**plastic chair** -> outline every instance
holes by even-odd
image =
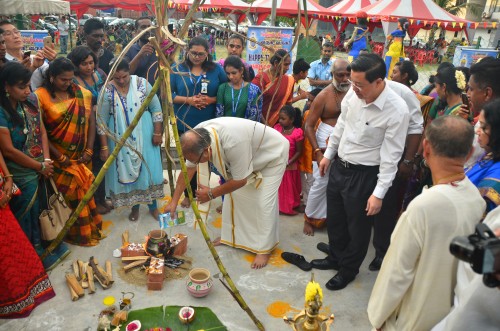
[[[422,67],[424,63],[426,60],[426,53],[424,52],[418,52],[416,58],[415,62],[416,62]]]

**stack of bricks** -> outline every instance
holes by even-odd
[[[147,273],[148,279],[147,284],[148,290],[155,291],[162,290],[164,277],[164,260],[159,258],[151,257],[150,265],[147,269]]]
[[[143,244],[139,243],[128,243],[121,248],[121,255],[122,257],[126,257],[145,256],[146,255]]]

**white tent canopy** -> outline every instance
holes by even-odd
[[[0,14],[7,16],[19,14],[27,15],[48,14],[70,14],[70,7],[69,2],[65,1],[57,0],[0,0]]]

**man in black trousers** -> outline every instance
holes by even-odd
[[[352,93],[342,101],[342,111],[335,129],[330,137],[327,149],[320,164],[320,173],[324,175],[331,161],[335,160],[330,170],[327,192],[327,228],[329,240],[329,254],[327,258],[310,261],[314,268],[325,270],[332,269],[338,270],[337,274],[327,282],[326,287],[331,290],[339,290],[344,288],[355,278],[366,255],[370,240],[373,217],[380,211],[384,197],[396,174],[404,148],[409,122],[409,111],[406,102],[391,89],[385,83],[386,70],[384,61],[375,54],[363,54],[350,64]]]

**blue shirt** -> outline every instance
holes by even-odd
[[[323,64],[322,59],[320,59],[315,61],[310,64],[310,68],[308,74],[308,78],[316,80],[332,80],[331,69],[333,62],[331,59],[325,64]],[[323,89],[325,87],[317,86],[312,87],[315,88],[319,88]]]
[[[150,84],[154,85],[157,75],[158,67],[158,61],[156,53],[148,55],[144,55],[137,64],[135,72],[131,73],[143,78],[147,79]],[[141,47],[137,41],[127,52],[126,56],[130,63],[140,51],[142,47]]]
[[[201,93],[202,80],[208,80],[207,93],[208,97],[216,97],[219,86],[227,81],[227,77],[224,71],[220,65],[215,63],[215,68],[200,76],[196,76],[190,73],[190,68],[182,64],[172,64],[172,72],[170,76],[171,82],[172,97],[181,96],[190,97]],[[184,132],[194,127],[202,122],[215,118],[216,110],[216,103],[211,104],[200,110],[187,104],[182,104],[174,103],[174,112],[178,119],[177,124],[179,132]]]

